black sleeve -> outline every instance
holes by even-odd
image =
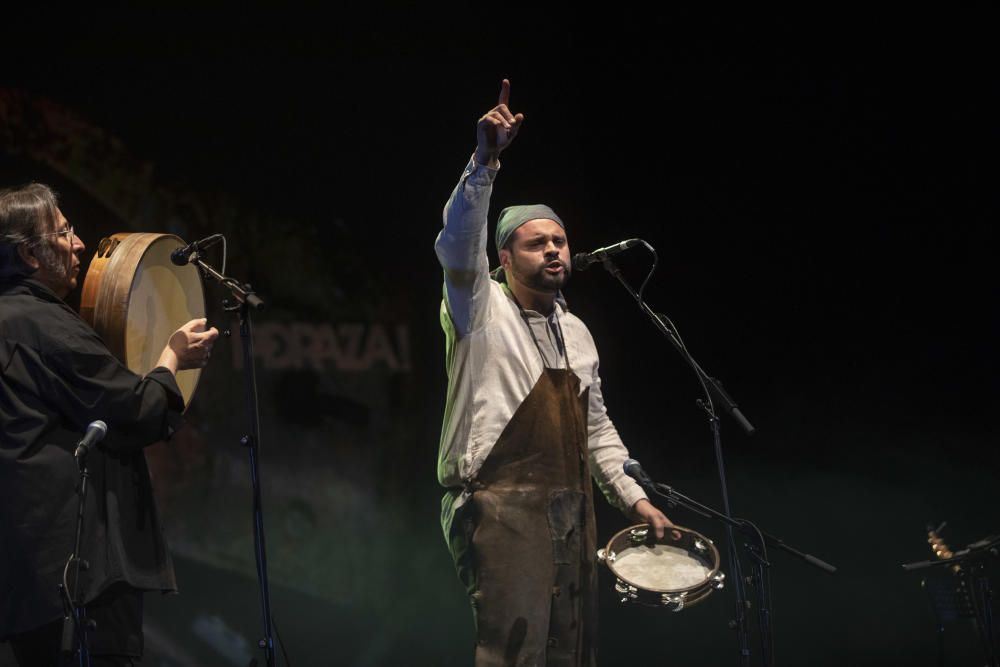
[[[90,422],[99,419],[106,422],[109,430],[103,446],[110,450],[122,451],[144,447],[170,437],[180,425],[184,408],[183,398],[172,374],[165,368],[155,368],[144,377],[135,374],[110,353],[97,334],[80,320],[50,333],[43,354],[44,364],[41,377],[36,379],[66,420],[82,432]]]

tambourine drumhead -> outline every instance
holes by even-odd
[[[597,556],[616,576],[615,590],[622,595],[622,602],[635,602],[657,606],[666,606],[678,611],[703,599],[712,591],[722,587],[724,576],[719,570],[719,554],[711,540],[690,529],[679,527],[667,530],[663,538],[657,539],[653,530],[646,524],[639,524],[617,532]],[[680,538],[672,535],[675,529]]]
[[[654,544],[643,548],[627,548],[618,555],[613,568],[619,577],[646,590],[661,592],[689,589],[702,584],[708,577],[712,569],[707,560],[692,556],[687,550],[665,544]]]
[[[194,265],[177,266],[170,261],[171,252],[186,244],[176,235],[155,233],[118,233],[100,241],[84,281],[81,299],[81,315],[101,336],[112,352],[133,372],[142,376],[154,368],[171,334],[188,321],[205,316],[205,299],[202,278]],[[178,371],[176,378],[185,402],[185,409],[189,406],[201,374],[201,369]]]

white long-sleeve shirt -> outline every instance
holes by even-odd
[[[628,453],[605,409],[598,372],[599,360],[595,344],[584,322],[568,311],[560,298],[550,319],[533,311],[525,311],[531,322],[530,329],[506,287],[490,278],[487,251],[487,218],[493,182],[498,171],[471,160],[444,209],[444,227],[436,239],[435,250],[444,271],[444,293],[439,317],[446,336],[446,361],[449,380],[443,428],[439,449],[438,480],[444,487],[457,488],[474,478],[514,413],[532,389],[545,368],[541,350],[548,350],[549,364],[563,366],[562,354],[553,354],[552,319],[559,323],[571,369],[579,379],[581,393],[589,387],[588,444],[591,472],[608,501],[625,511],[646,495],[638,484],[622,471]]]

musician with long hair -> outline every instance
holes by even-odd
[[[10,641],[19,664],[35,667],[60,664],[63,626],[68,606],[65,591],[59,592],[76,533],[78,467],[74,449],[88,425],[97,419],[107,423],[107,437],[87,457],[89,479],[79,552],[89,567],[81,570],[76,588],[93,628],[87,633],[93,665],[129,665],[142,656],[142,591],[176,591],[174,573],[157,514],[143,447],[169,438],[179,426],[185,405],[174,375],[181,370],[205,366],[219,332],[201,319],[191,320],[172,334],[154,369],[143,377],[132,372],[110,352],[97,333],[62,300],[77,286],[84,243],[60,209],[54,191],[45,185],[35,183],[0,191],[0,495],[0,641]]]

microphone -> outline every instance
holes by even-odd
[[[650,490],[655,490],[655,484],[643,469],[638,461],[629,457],[623,464],[623,469],[626,474],[631,477],[645,489]]]
[[[105,438],[108,429],[105,422],[101,420],[95,420],[88,425],[84,436],[77,444],[74,456],[79,458],[88,454],[91,447],[95,446]]]
[[[601,248],[588,253],[579,253],[573,256],[572,261],[572,268],[575,270],[584,270],[597,261],[602,261],[607,255],[616,254],[641,243],[641,239],[629,239],[613,245]]]
[[[214,244],[223,238],[223,234],[214,234],[205,238],[172,251],[170,258],[172,263],[179,266],[183,266],[189,263],[191,254],[197,254],[206,248]]]

